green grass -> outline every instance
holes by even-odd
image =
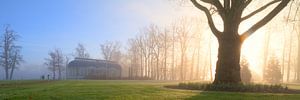
[[[253,93],[245,93],[223,92],[217,92],[209,91],[211,92],[201,91],[181,90],[164,88],[165,85],[176,84],[178,82],[164,81],[132,81],[114,80],[108,81],[86,80],[70,80],[66,81],[4,81],[0,81],[0,100],[58,100],[122,100],[174,100],[178,99],[180,100],[184,99],[189,100],[259,100],[300,100],[300,94],[287,94]],[[300,89],[300,85],[292,84],[290,88]]]

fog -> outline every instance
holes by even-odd
[[[65,27],[61,27],[55,31],[63,35],[59,38],[59,34],[49,37],[53,40],[46,42],[43,39],[32,43],[31,44],[40,46],[29,46],[27,40],[22,40],[22,38],[28,39],[28,36],[36,37],[38,33],[29,35],[22,33],[22,25],[18,24],[15,29],[12,22],[11,28],[20,33],[21,37],[19,42],[25,51],[23,55],[25,62],[20,64],[14,73],[13,79],[17,80],[28,79],[40,79],[42,75],[52,75],[51,71],[45,63],[49,57],[48,53],[53,51],[53,49],[59,48],[70,61],[74,60],[75,47],[77,43],[83,43],[91,59],[95,59],[114,60],[122,66],[122,77],[132,79],[172,80],[193,80],[210,81],[214,80],[215,74],[219,43],[216,38],[212,33],[207,23],[205,15],[190,3],[178,4],[172,1],[148,1],[147,3],[139,2],[132,2],[120,5],[125,8],[121,12],[129,12],[139,17],[138,18],[125,14],[121,14],[129,19],[115,18],[118,19],[108,23],[118,23],[117,20],[127,20],[126,23],[130,26],[120,25],[116,24],[106,29],[89,31],[94,33],[83,34],[83,31],[91,28],[80,29],[81,34],[72,31],[68,31],[58,32]],[[292,82],[300,79],[299,56],[299,25],[299,14],[291,12],[296,10],[297,5],[290,5],[290,8],[285,9],[270,22],[265,26],[257,31],[243,43],[241,50],[241,60],[245,59],[248,64],[246,64],[251,71],[251,82],[265,82],[264,78],[267,66],[279,68],[280,82]],[[272,6],[241,24],[239,29],[239,33],[244,32],[259,20],[264,17],[266,13],[271,11],[276,6]],[[120,44],[118,49],[112,53],[122,52],[120,55],[111,55],[112,59],[105,58],[104,49],[101,49],[100,45],[109,45],[108,42],[116,43]],[[219,16],[213,15],[214,23],[218,29],[223,30],[223,23]],[[258,2],[253,2],[243,15],[246,15],[255,10],[255,6],[263,6]],[[121,31],[116,31],[120,27],[130,27],[134,27],[127,30]],[[0,79],[5,79],[4,70],[1,69]],[[103,18],[99,17],[99,19],[92,19],[95,21],[103,21],[108,17]],[[90,21],[84,25],[99,25]],[[45,32],[45,37],[53,33]],[[134,19],[140,19],[146,21],[137,21]],[[73,32],[75,33],[67,33],[63,34],[64,32]],[[63,62],[63,68],[67,62]],[[61,15],[55,15],[57,18]],[[74,23],[78,25],[83,23]],[[99,37],[98,41],[95,37]],[[279,62],[277,64],[271,62]],[[120,9],[115,12],[118,13]],[[113,13],[110,17],[115,15]],[[154,4],[159,3],[159,5]]]

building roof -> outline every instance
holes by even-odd
[[[103,67],[107,66],[110,67],[121,68],[121,67],[118,63],[111,61],[104,60],[94,59],[80,58],[76,58],[68,64],[68,67],[87,67],[91,66],[98,67]]]

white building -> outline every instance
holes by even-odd
[[[69,79],[120,79],[121,77],[121,67],[118,63],[110,61],[93,59],[79,58],[74,58],[76,59],[72,61],[68,64],[66,74],[66,78]]]

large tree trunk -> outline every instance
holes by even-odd
[[[214,84],[225,83],[239,83],[241,82],[240,71],[240,63],[239,65],[240,59],[241,47],[242,43],[239,37],[231,37],[233,36],[227,37],[227,36],[219,39],[219,40],[218,59],[216,68],[216,72],[215,77]]]

